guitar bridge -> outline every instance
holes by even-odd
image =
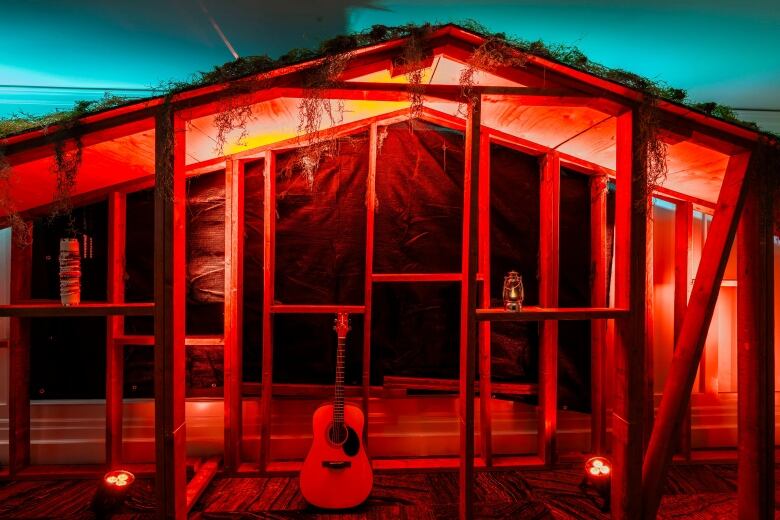
[[[322,464],[323,467],[331,469],[343,469],[351,467],[351,461],[323,461]]]

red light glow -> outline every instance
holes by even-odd
[[[585,466],[586,474],[592,477],[601,478],[609,477],[611,470],[610,462],[605,457],[593,457],[586,462]]]
[[[127,471],[123,470],[115,470],[108,473],[104,476],[104,481],[107,485],[111,487],[122,488],[129,486],[133,482],[135,478],[133,474]]]

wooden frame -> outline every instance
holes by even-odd
[[[209,461],[190,486],[184,486],[184,415],[183,358],[187,344],[224,344],[226,369],[225,460],[227,470],[238,471],[240,461],[242,383],[241,378],[242,158],[265,156],[263,313],[260,472],[270,471],[270,421],[274,386],[273,381],[273,315],[280,313],[363,313],[365,317],[363,381],[360,390],[364,412],[369,416],[372,297],[373,283],[461,282],[459,411],[460,425],[460,517],[472,515],[475,460],[474,411],[475,369],[479,352],[481,452],[485,467],[505,465],[494,459],[491,448],[490,393],[500,387],[490,382],[490,321],[541,321],[540,439],[539,454],[546,465],[555,460],[557,320],[594,320],[591,343],[600,347],[607,336],[605,320],[616,320],[616,390],[613,423],[613,499],[616,518],[653,517],[677,426],[689,413],[687,404],[703,341],[746,192],[744,180],[749,154],[743,151],[759,134],[661,101],[662,122],[675,135],[732,153],[691,298],[687,306],[687,248],[693,204],[712,209],[712,203],[663,188],[657,190],[677,204],[676,270],[679,280],[675,288],[675,358],[643,468],[642,448],[652,420],[649,344],[651,324],[647,309],[652,293],[649,284],[646,175],[638,161],[636,108],[623,112],[624,107],[642,100],[642,94],[531,55],[528,68],[549,71],[554,90],[530,81],[529,87],[479,87],[465,121],[425,108],[423,118],[466,132],[462,267],[460,273],[372,273],[378,123],[405,117],[399,111],[346,125],[332,134],[370,127],[371,141],[367,201],[365,301],[363,306],[274,305],[275,159],[279,149],[297,144],[291,140],[185,167],[184,119],[217,112],[221,100],[232,93],[226,84],[210,86],[85,117],[81,128],[86,146],[147,128],[154,117],[156,147],[155,303],[128,304],[123,301],[122,271],[124,191],[149,182],[148,178],[110,189],[109,301],[65,308],[54,302],[30,302],[29,251],[12,249],[12,304],[0,306],[0,316],[10,316],[10,472],[18,476],[30,462],[29,373],[29,318],[45,316],[107,316],[106,461],[111,466],[121,461],[121,347],[132,342],[155,345],[156,435],[158,496],[164,517],[182,518],[216,470],[216,461]],[[541,212],[540,307],[513,314],[490,308],[490,181],[489,148],[491,140],[542,157]],[[186,338],[184,328],[184,186],[186,174],[225,163],[226,171],[226,237],[225,338]],[[501,96],[532,104],[593,106],[617,117],[617,158],[615,172],[480,124],[481,102]],[[591,308],[557,308],[559,171],[562,165],[593,175],[592,262]],[[767,292],[761,290],[771,277],[767,248],[768,222],[757,217],[772,203],[753,192],[743,222],[743,233],[760,242],[755,246],[740,245],[743,266],[752,261],[753,269],[741,273],[740,363],[768,369],[771,357]],[[740,425],[748,436],[740,439],[741,453],[766,457],[772,424],[751,433],[745,426],[760,413],[772,417],[770,383],[742,375]],[[740,509],[747,515],[759,516],[768,502],[770,476],[764,467],[750,459],[740,467]],[[604,226],[605,176],[617,178],[615,249],[615,307],[608,307]],[[65,130],[55,127],[50,134],[38,130],[7,139],[8,153],[13,164],[45,156]],[[606,447],[604,351],[593,348],[594,383],[592,449],[602,452]],[[411,86],[339,82],[323,95],[351,99],[406,100]],[[299,73],[317,61],[269,72],[273,88],[246,94],[250,100],[301,94]],[[437,33],[435,43],[462,55],[483,40],[450,26]],[[123,315],[155,315],[155,338],[126,336],[122,330]],[[432,84],[421,89],[426,97],[460,101],[460,86]],[[368,68],[371,53],[397,49],[401,42],[391,42],[360,51],[356,56]],[[689,422],[683,433],[683,453],[690,454]],[[412,465],[403,461],[378,464],[400,468]],[[532,79],[531,71],[516,72]]]

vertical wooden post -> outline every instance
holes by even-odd
[[[107,467],[113,468],[122,462],[123,416],[123,374],[124,347],[116,344],[115,339],[124,333],[124,320],[122,316],[108,316],[107,321],[106,354],[106,411],[105,454]],[[125,248],[126,226],[126,197],[124,193],[113,192],[108,195],[108,260],[107,300],[111,303],[124,303]]]
[[[592,307],[608,307],[608,263],[607,238],[607,202],[608,180],[605,175],[595,175],[590,178],[591,210],[591,303]],[[591,452],[603,455],[606,449],[606,356],[607,320],[591,320]]]
[[[644,301],[645,315],[644,362],[644,404],[642,432],[643,436],[643,454],[647,447],[654,420],[654,318],[654,237],[653,204],[652,193],[647,193],[647,208],[645,234],[646,254],[644,279],[645,283],[645,296]]]
[[[185,226],[186,222],[185,135],[184,122],[167,106],[156,116],[155,141],[155,367],[155,411],[156,479],[158,505],[161,518],[181,519],[186,518],[186,487],[185,356],[185,319],[186,269]]]
[[[370,124],[369,135],[369,155],[368,174],[366,190],[366,221],[364,303],[365,307],[364,316],[364,327],[362,369],[362,406],[365,419],[364,424],[363,438],[364,446],[368,449],[368,433],[371,363],[371,329],[372,325],[373,261],[375,217],[376,205],[376,166],[378,150],[378,128],[376,122]]]
[[[260,406],[260,471],[266,471],[270,458],[270,445],[272,401],[273,355],[273,317],[270,310],[274,300],[275,223],[276,218],[275,201],[276,167],[276,153],[272,151],[266,151],[264,161],[264,244],[263,283],[264,287],[262,316],[263,322],[262,345],[262,372]]]
[[[775,506],[774,474],[775,470],[774,432],[775,428],[774,345],[774,254],[773,240],[772,181],[760,177],[760,172],[754,170],[750,173],[745,204],[740,222],[737,245],[738,253],[737,307],[738,311],[738,515],[741,520],[773,518]]]
[[[540,202],[539,287],[539,302],[541,307],[554,308],[558,306],[559,279],[559,225],[560,203],[560,163],[558,153],[553,151],[544,156],[541,167]],[[538,440],[538,454],[547,466],[555,461],[557,420],[557,379],[558,347],[558,322],[551,320],[540,322],[539,417]]]
[[[742,208],[747,183],[744,182],[750,153],[744,152],[731,157],[727,166],[709,234],[702,250],[701,259],[677,343],[651,437],[642,473],[643,519],[654,519],[659,505],[665,476],[674,448],[673,437],[685,415],[701,354],[718,295],[724,272]]]
[[[617,307],[630,309],[629,314],[615,322],[614,367],[613,379],[614,397],[612,424],[612,445],[613,463],[612,486],[612,515],[618,519],[638,519],[641,506],[640,495],[643,442],[642,423],[645,405],[645,385],[644,381],[645,343],[647,247],[647,181],[646,172],[639,162],[635,139],[637,123],[635,111],[627,111],[617,117],[616,154],[615,277],[615,301]]]
[[[459,517],[463,520],[470,519],[473,513],[474,463],[474,392],[477,332],[476,313],[476,279],[478,263],[478,193],[480,166],[481,96],[470,102],[466,119],[464,181],[463,225],[462,244],[462,272],[460,313],[459,404],[460,459],[459,476]]]
[[[225,177],[225,266],[224,309],[224,464],[226,471],[236,471],[240,465],[241,457],[242,422],[242,397],[241,390],[243,370],[242,360],[243,300],[244,215],[244,162],[228,158],[226,162]]]
[[[488,133],[482,133],[480,140],[479,164],[478,211],[479,246],[478,244],[479,263],[478,268],[482,278],[481,307],[486,308],[491,307],[490,230],[490,139]],[[480,381],[479,385],[480,397],[480,428],[481,454],[486,466],[492,466],[492,400],[491,375],[492,371],[491,362],[491,325],[489,321],[481,321],[479,325],[479,365]]]
[[[29,393],[30,379],[30,332],[31,320],[27,318],[10,318],[9,341],[9,423],[8,437],[9,441],[9,470],[12,477],[30,464],[30,397]],[[10,300],[12,304],[31,299],[32,245],[21,245],[19,238],[12,233],[11,244],[11,261]],[[29,232],[32,237],[32,223],[28,223]]]
[[[693,230],[693,205],[689,202],[680,202],[676,204],[675,217],[675,275],[674,298],[674,340],[676,346],[688,302],[688,289],[690,284],[689,265],[689,257],[691,249]],[[689,403],[679,432],[679,447],[686,460],[690,460],[691,454],[691,408]]]

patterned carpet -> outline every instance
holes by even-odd
[[[310,508],[299,494],[297,479],[288,477],[258,478],[217,478],[206,491],[194,508],[191,517],[202,520],[236,518],[259,519],[420,519],[443,520],[457,517],[457,472],[378,473],[375,477],[374,490],[369,500],[361,508],[342,513],[327,513]],[[583,470],[577,466],[552,470],[499,471],[477,473],[475,517],[479,518],[528,520],[543,519],[605,519],[610,517],[599,510],[600,503],[592,491],[588,497],[579,488]],[[672,467],[658,518],[671,519],[724,519],[736,517],[736,467],[729,465],[692,465]],[[88,508],[96,484],[92,481],[25,481],[0,483],[0,518],[95,518]],[[114,518],[122,520],[154,519],[154,502],[152,481],[140,479],[131,492],[125,505]]]

